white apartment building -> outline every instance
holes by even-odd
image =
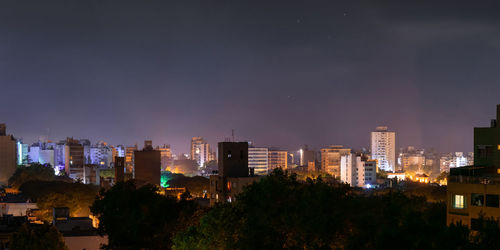
[[[389,172],[394,172],[396,164],[395,143],[395,132],[388,131],[387,127],[383,126],[377,127],[375,132],[371,132],[371,159],[377,160],[379,169]]]
[[[352,154],[342,155],[340,162],[340,172],[341,182],[348,184],[353,187],[358,187],[369,188],[375,185],[376,183],[377,161],[373,160],[368,160],[368,158],[362,155]]]

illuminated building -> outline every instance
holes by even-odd
[[[58,171],[55,172],[67,171],[69,171],[69,163],[70,165],[69,156],[69,146],[66,145],[65,140],[54,145],[54,155],[55,167]]]
[[[161,159],[161,169],[164,170],[165,170],[173,165],[173,161],[172,152],[170,147],[171,146],[166,144],[161,147],[157,146],[156,149],[156,150],[160,151]]]
[[[269,149],[268,152],[268,172],[270,172],[274,169],[279,168],[285,169],[284,170],[288,168],[287,161],[288,152],[283,150],[273,149]]]
[[[429,176],[425,174],[416,174],[413,179],[413,181],[423,183],[429,183]]]
[[[145,184],[160,185],[161,173],[161,152],[153,149],[151,141],[145,141],[145,145],[142,151],[134,151],[134,178],[139,185]]]
[[[312,150],[309,150],[307,145],[303,145],[305,146],[299,150],[299,157],[300,157],[299,161],[299,165],[302,166],[307,166],[311,163],[309,162],[316,162],[316,152]]]
[[[28,152],[29,148],[28,144],[24,144],[20,141],[18,141],[17,144],[17,165],[24,165],[28,164]]]
[[[39,143],[33,143],[28,149],[28,156],[27,160],[28,164],[33,163],[38,163],[39,161],[39,156],[40,148]]]
[[[90,160],[89,164],[98,165],[104,167],[110,167],[112,162],[113,162],[113,151],[112,147],[108,146],[107,143],[101,141],[96,144],[90,147]]]
[[[385,171],[390,172],[394,172],[396,164],[395,155],[395,132],[389,132],[386,126],[377,127],[375,132],[371,132],[371,159],[377,160],[379,169]]]
[[[367,156],[360,154],[348,154],[341,156],[340,165],[340,180],[345,183],[353,187],[361,187],[368,188],[376,186],[376,180],[377,164],[375,160],[369,160]]]
[[[472,230],[476,230],[480,225],[479,217],[500,219],[500,126],[497,124],[500,119],[500,104],[497,107],[497,120],[492,120],[490,128],[474,128],[474,165],[465,167],[451,168],[448,179],[447,194],[447,225],[460,222],[465,225],[468,225]]]
[[[210,205],[212,206],[219,202],[231,202],[235,200],[236,195],[242,191],[244,186],[248,185],[261,178],[253,175],[253,169],[249,169],[248,164],[248,142],[218,142],[218,175],[210,175]]]
[[[409,146],[406,150],[403,150],[400,154],[398,158],[398,160],[402,168],[401,170],[405,171],[411,168],[421,170],[425,166],[426,160],[424,153],[424,150],[417,150],[413,147]]]
[[[123,145],[119,145],[115,147],[116,152],[116,156],[119,157],[125,157],[125,153],[126,149]]]
[[[404,181],[406,178],[406,174],[402,172],[397,172],[393,173],[387,173],[387,178],[390,179],[397,179],[399,181]]]
[[[82,171],[83,173],[83,167],[85,163],[84,158],[84,146],[81,145],[79,141],[72,138],[67,138],[66,143],[68,147],[69,151],[69,169],[66,169],[66,171],[71,178],[75,179],[79,178],[84,179],[80,177]]]
[[[449,172],[451,168],[461,167],[466,166],[473,165],[474,160],[473,153],[471,152],[466,155],[465,157],[463,152],[456,152],[454,153],[449,153],[442,156],[441,155],[440,162],[440,172]]]
[[[125,156],[125,164],[126,172],[128,173],[132,173],[134,168],[134,152],[139,149],[138,148],[136,144],[135,146],[131,147],[126,147]]]
[[[268,165],[269,158],[268,156],[269,152],[268,148],[258,147],[249,147],[248,150],[248,167],[252,169],[254,169],[255,174],[258,175],[265,175],[268,173],[269,163]]]
[[[8,180],[16,170],[17,156],[16,147],[17,149],[16,141],[12,135],[6,135],[6,124],[0,124],[0,184],[6,185],[8,184]]]
[[[44,144],[43,147],[40,148],[39,153],[39,157],[38,162],[43,165],[48,164],[54,168],[55,168],[56,173],[58,172],[58,168],[56,171],[55,164],[55,152],[53,148]]]
[[[327,172],[328,173],[338,178],[341,174],[340,171],[340,167],[341,157],[345,155],[349,155],[351,153],[351,149],[347,148],[345,148],[341,145],[333,145],[326,148],[321,149],[321,171]]]
[[[212,150],[211,152],[210,145],[201,137],[193,137],[191,141],[191,160],[193,160],[197,162],[198,166],[203,167],[205,163],[209,161],[214,160]]]

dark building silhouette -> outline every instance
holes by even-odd
[[[125,158],[123,157],[115,157],[115,183],[119,182],[123,182],[124,180],[125,162]]]
[[[243,191],[244,187],[260,179],[261,177],[253,175],[253,169],[249,169],[248,164],[248,142],[219,142],[218,145],[218,175],[210,175],[210,205],[213,205],[219,202],[231,202],[235,200],[236,195]]]
[[[500,105],[497,105],[496,119],[492,119],[490,127],[474,128],[474,166],[500,166],[500,125],[498,124],[500,121]]]
[[[248,158],[248,142],[218,142],[218,154],[219,152],[218,161],[218,166],[219,176],[224,177],[249,177]]]
[[[152,146],[151,141],[145,141],[145,148],[141,151],[134,151],[134,177],[137,182],[137,184],[141,185],[145,184],[160,185],[161,173],[161,154],[159,150],[154,150]]]
[[[13,136],[6,134],[6,124],[0,124],[0,184],[6,185],[8,182],[8,180],[16,170],[17,158],[16,151],[17,153],[16,145],[16,141]]]

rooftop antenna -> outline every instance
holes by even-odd
[[[235,142],[234,131],[234,129],[232,129],[232,142]]]

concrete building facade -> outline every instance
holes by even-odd
[[[394,172],[396,168],[396,162],[395,151],[396,147],[395,138],[395,132],[388,131],[388,128],[384,126],[377,127],[375,132],[371,132],[371,159],[377,160],[379,169],[385,171],[390,172]]]
[[[17,149],[16,141],[12,135],[7,135],[6,130],[6,124],[0,124],[0,184],[7,185],[8,183],[8,179],[12,176],[16,169],[17,163],[17,154],[16,147]]]

